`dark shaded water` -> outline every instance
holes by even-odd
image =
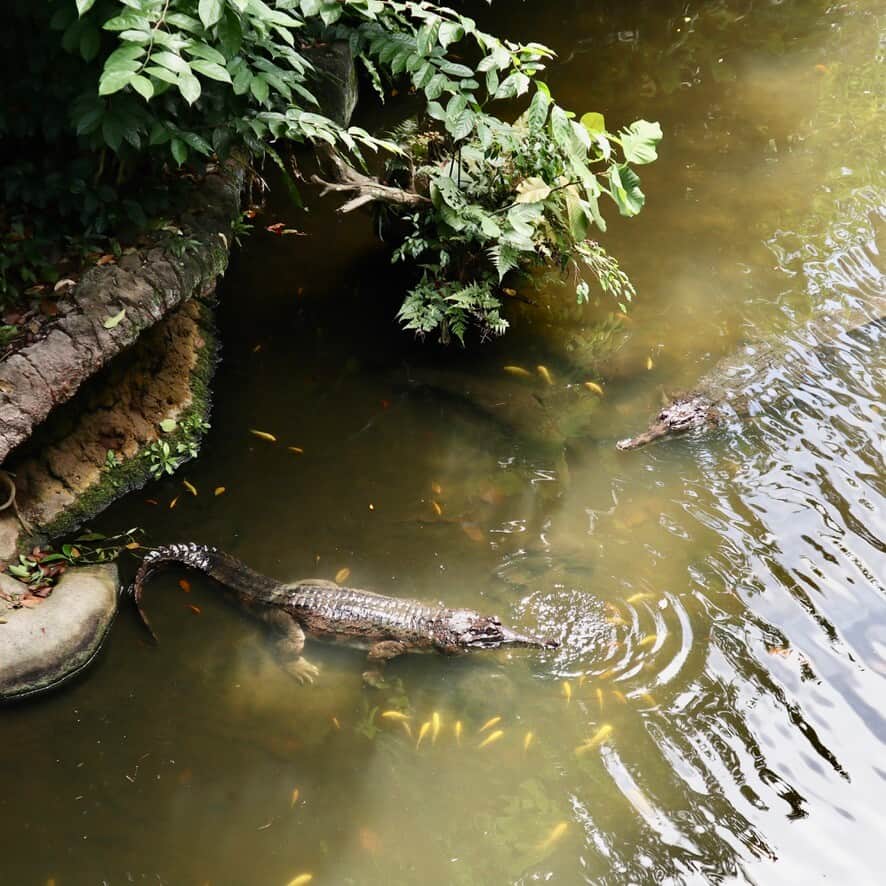
[[[564,639],[557,653],[447,660],[417,657],[392,664],[386,693],[363,690],[359,653],[308,644],[321,675],[315,687],[296,687],[271,661],[266,637],[197,577],[186,596],[173,574],[158,580],[147,597],[163,646],[151,649],[125,609],[97,666],[68,691],[0,713],[0,882],[12,884],[283,884],[306,872],[319,884],[414,884],[782,882],[880,882],[886,784],[886,570],[883,450],[886,367],[882,326],[841,333],[847,311],[881,304],[886,292],[876,240],[884,206],[881,19],[873,3],[735,2],[496,4],[486,15],[515,35],[548,41],[560,54],[549,80],[566,106],[661,121],[668,137],[643,183],[650,202],[640,219],[613,223],[605,244],[623,260],[641,292],[623,346],[607,363],[595,429],[562,458],[538,450],[460,401],[409,392],[404,365],[428,360],[377,311],[400,291],[362,218],[332,219],[327,206],[296,222],[310,238],[253,237],[223,284],[223,344],[212,431],[201,457],[181,472],[200,492],[184,496],[178,477],[114,505],[99,521],[106,531],[144,525],[149,543],[192,540],[216,544],[284,580],[350,570],[349,584],[478,607]],[[665,389],[688,386],[725,353],[776,334],[795,352],[748,423],[622,455],[613,441],[644,426]],[[609,305],[574,311],[551,288],[550,309],[518,315],[513,334],[478,355],[455,355],[463,370],[497,375],[504,364],[536,365],[564,330],[603,321]],[[834,317],[835,343],[810,357],[803,330],[823,316]],[[442,728],[416,746],[419,728],[437,712]],[[380,711],[408,709],[412,735]],[[249,436],[249,427],[276,434],[276,447]]]

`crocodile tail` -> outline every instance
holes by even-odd
[[[241,596],[251,600],[271,602],[282,586],[280,582],[258,573],[234,557],[214,547],[189,543],[161,546],[153,549],[144,557],[130,590],[141,620],[156,642],[157,638],[142,606],[142,597],[146,581],[168,564],[178,564],[194,568],[215,579]]]

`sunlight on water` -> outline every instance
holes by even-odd
[[[643,176],[648,208],[629,225],[614,222],[605,242],[635,279],[641,297],[627,320],[615,320],[607,303],[578,310],[550,286],[541,312],[518,307],[513,334],[477,354],[448,354],[456,368],[395,334],[376,309],[398,290],[361,217],[340,221],[321,211],[306,222],[314,247],[255,234],[224,282],[223,349],[212,432],[202,455],[183,472],[201,491],[225,484],[225,496],[184,497],[174,512],[162,506],[178,493],[180,479],[164,480],[108,509],[98,528],[143,525],[149,543],[190,540],[218,545],[283,581],[350,570],[348,584],[498,613],[506,622],[562,640],[558,649],[460,657],[408,656],[389,665],[386,690],[363,689],[361,653],[308,642],[307,656],[322,669],[316,687],[297,686],[274,664],[266,636],[197,576],[187,597],[172,574],[155,580],[145,600],[163,643],[151,648],[124,606],[100,662],[68,690],[0,713],[2,884],[285,884],[305,872],[318,884],[430,884],[802,882],[878,882],[883,825],[886,665],[886,348],[886,278],[880,249],[886,202],[882,172],[882,21],[873,3],[495,3],[490,26],[550,42],[561,56],[549,79],[566,106],[663,121],[662,160]],[[728,376],[726,366],[740,374],[747,415],[627,454],[614,441],[644,429],[667,393]],[[250,438],[251,426],[272,431],[286,446]],[[567,447],[542,445],[553,427]]]

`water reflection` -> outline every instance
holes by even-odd
[[[736,3],[513,4],[504,26],[553,42],[563,61],[550,78],[565,102],[583,110],[617,104],[624,117],[662,118],[668,136],[659,165],[649,168],[645,215],[607,234],[642,293],[630,320],[614,324],[607,303],[578,310],[550,287],[544,324],[520,312],[513,336],[480,354],[453,355],[462,378],[512,365],[549,365],[555,380],[599,382],[590,428],[551,448],[462,394],[417,390],[403,379],[432,360],[393,334],[387,319],[360,306],[386,304],[397,291],[360,218],[343,223],[318,214],[308,225],[317,243],[338,242],[337,251],[293,255],[274,238],[252,242],[225,283],[225,355],[208,449],[186,472],[200,490],[226,485],[225,497],[184,497],[174,511],[145,504],[177,495],[178,480],[167,480],[109,510],[105,528],[143,524],[150,540],[217,543],[282,580],[349,570],[353,584],[488,610],[565,641],[558,650],[445,660],[415,656],[392,663],[385,693],[363,690],[360,653],[314,645],[309,655],[322,669],[317,689],[297,687],[273,664],[265,636],[198,578],[185,596],[173,575],[156,580],[147,600],[164,645],[148,648],[129,613],[122,612],[100,665],[67,693],[3,712],[0,817],[9,836],[0,868],[10,883],[284,883],[306,871],[319,883],[374,884],[801,882],[827,875],[840,882],[877,881],[886,719],[880,711],[886,677],[884,419],[886,356],[882,324],[845,332],[846,313],[866,306],[873,320],[886,293],[877,237],[885,202],[876,160],[882,144],[873,114],[881,25],[865,2],[839,6]],[[613,442],[643,423],[666,391],[689,387],[723,356],[765,340],[781,345],[749,420],[626,455]],[[249,427],[268,428],[302,455],[249,438]],[[829,317],[836,333],[823,349],[809,331]],[[436,712],[441,731],[417,737]]]

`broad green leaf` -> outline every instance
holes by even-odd
[[[130,43],[142,44],[146,45],[152,42],[153,36],[151,31],[144,29],[129,29],[119,33],[119,38]]]
[[[194,59],[191,63],[191,68],[201,74],[215,80],[228,83],[232,82],[231,78],[226,69],[219,64],[201,59]]]
[[[98,93],[101,96],[110,95],[122,89],[129,84],[131,78],[135,72],[130,70],[122,71],[118,70],[104,73],[100,79]]]
[[[187,62],[178,55],[167,51],[154,52],[150,60],[178,74],[190,74],[190,68]]]
[[[269,94],[269,84],[262,73],[252,78],[249,85],[251,91],[253,95],[259,102],[263,104],[267,101]]]
[[[581,125],[592,135],[600,134],[605,132],[605,119],[603,115],[597,112],[587,112],[580,119]]]
[[[474,114],[467,107],[467,99],[462,95],[453,95],[447,105],[445,114],[444,125],[454,140],[458,141],[469,135],[473,128]]]
[[[621,214],[629,217],[637,215],[645,203],[645,196],[639,186],[640,182],[639,176],[627,165],[616,166],[614,165],[610,167],[608,175],[611,187],[610,193],[617,205]]]
[[[201,41],[193,41],[185,46],[186,51],[192,56],[204,59],[222,66],[226,65],[227,61],[224,55],[211,46]]]
[[[465,33],[461,25],[449,22],[442,22],[439,29],[438,39],[441,46],[445,49],[452,43],[457,42],[463,38]]]
[[[136,71],[139,67],[138,61],[145,53],[145,49],[140,46],[127,45],[119,48],[113,52],[106,60],[104,66],[104,73],[108,73],[112,71]]]
[[[577,189],[574,185],[564,190],[571,235],[576,242],[580,242],[586,239],[590,223],[589,213],[587,207],[578,195]]]
[[[427,112],[430,117],[439,121],[444,121],[446,118],[446,111],[441,104],[435,101],[429,101],[427,104]]]
[[[550,95],[541,89],[538,89],[532,99],[527,112],[527,119],[531,128],[539,129],[543,127],[547,119],[547,116],[550,105]]]
[[[176,419],[172,418],[168,418],[159,422],[159,426],[161,430],[165,433],[170,433],[176,429],[177,425]]]
[[[510,208],[507,214],[507,220],[510,225],[518,236],[531,240],[535,230],[534,223],[541,217],[542,211],[542,206],[535,204],[519,204]],[[535,248],[533,243],[529,248]]]
[[[182,30],[197,34],[203,30],[200,21],[193,17],[182,13],[172,12],[165,16],[166,23]]]
[[[572,144],[573,137],[569,119],[566,113],[559,105],[555,105],[551,111],[550,122],[550,129],[552,138],[560,147],[569,152]]]
[[[439,98],[442,94],[448,82],[446,76],[438,73],[429,82],[424,89],[425,93],[427,99],[432,100]]]
[[[544,201],[550,194],[552,189],[539,177],[529,177],[518,184],[516,189],[517,195],[515,202],[519,204],[526,203],[534,203]]]
[[[240,50],[242,42],[242,28],[239,19],[233,11],[228,10],[222,19],[218,24],[217,31],[220,44],[225,53],[230,57],[236,56]]]
[[[96,0],[76,0],[77,11],[79,16],[82,16],[92,8]]]
[[[198,9],[198,13],[204,27],[208,28],[216,24],[221,18],[224,11],[224,0],[199,0]]]
[[[473,76],[473,70],[467,66],[448,61],[444,61],[440,66],[440,71],[453,77],[462,78],[468,78]]]
[[[194,104],[200,96],[202,89],[200,82],[193,74],[189,72],[180,74],[177,83],[179,91],[188,104]]]
[[[173,137],[170,143],[170,149],[173,157],[179,166],[180,166],[187,160],[188,152],[185,142],[178,138]]]
[[[224,0],[201,0],[197,7],[197,11],[204,28],[210,28],[218,22],[225,10],[225,4]]]
[[[155,78],[170,84],[173,85],[177,85],[178,81],[177,75],[165,68],[153,65],[150,65],[145,68],[144,73],[149,74]]]
[[[651,163],[657,159],[657,153],[655,147],[662,138],[662,131],[659,123],[640,120],[631,124],[626,130],[622,130],[620,137],[624,155],[627,162],[640,165]]]
[[[501,82],[494,96],[497,99],[505,99],[517,97],[527,92],[530,82],[530,78],[526,75],[520,72],[513,72]]]
[[[80,38],[79,47],[80,53],[83,59],[88,62],[93,60],[98,53],[100,46],[100,33],[98,29],[94,27],[88,27],[83,30]]]
[[[150,79],[139,74],[133,74],[129,85],[146,100],[150,100],[154,94],[154,87]]]

